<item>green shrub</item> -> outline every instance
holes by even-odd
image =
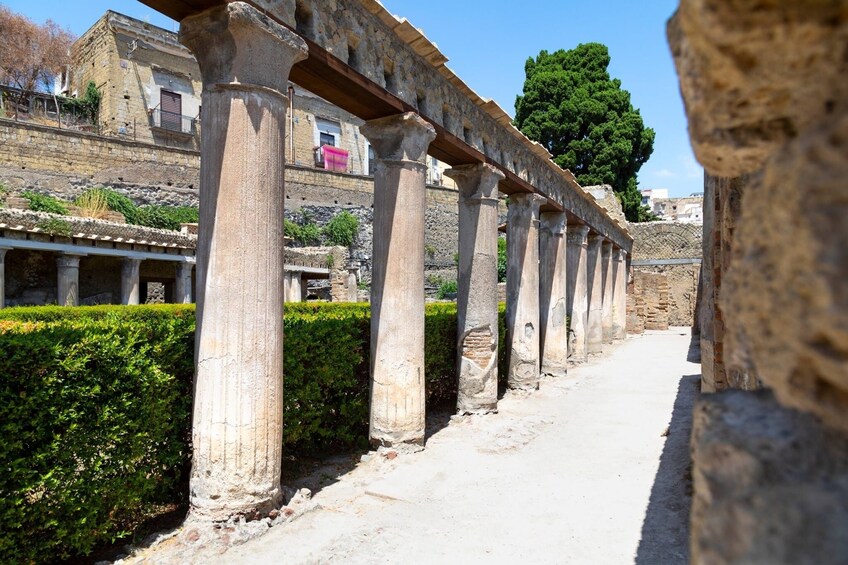
[[[457,292],[457,281],[453,280],[451,281],[445,281],[441,282],[437,294],[438,299],[442,300],[448,297],[448,295],[455,295]]]
[[[498,277],[498,282],[506,282],[507,266],[507,258],[506,254],[507,244],[506,239],[499,237],[498,240],[498,257],[497,261]]]
[[[0,309],[0,432],[0,459],[5,466],[0,482],[0,562],[28,562],[86,554],[97,544],[122,535],[147,516],[154,505],[187,499],[185,477],[189,462],[190,421],[193,371],[194,306],[154,306],[37,307]],[[369,304],[298,303],[284,306],[284,440],[286,453],[310,454],[366,447],[368,439],[370,316]],[[456,401],[456,305],[452,303],[427,304],[425,315],[425,371],[428,404]],[[500,319],[501,367],[505,367],[503,306]]]
[[[197,223],[199,219],[199,212],[197,208],[191,207],[180,207],[156,205],[144,206],[139,207],[130,199],[112,189],[100,187],[95,187],[83,193],[78,199],[80,201],[90,199],[96,196],[105,200],[109,209],[120,213],[125,217],[127,224],[177,231],[183,223]]]
[[[320,243],[321,231],[319,227],[314,223],[306,223],[300,227],[300,232],[298,240],[302,245],[306,246],[315,245]]]
[[[101,194],[105,199],[110,210],[121,213],[125,218],[127,223],[132,224],[137,224],[138,220],[138,207],[134,202],[124,195],[117,192],[111,189],[100,187],[96,187],[87,191],[81,197],[89,193],[96,192]]]
[[[359,225],[359,220],[347,211],[343,211],[330,220],[322,231],[324,235],[331,244],[347,247],[351,246],[355,241],[358,233]]]
[[[40,562],[89,552],[95,544],[113,539],[148,512],[153,505],[181,498],[179,484],[187,458],[192,374],[191,356],[194,322],[191,310],[174,308],[154,323],[150,316],[106,315],[101,318],[73,317],[51,322],[0,322],[0,427],[4,441],[0,443],[0,460],[5,464],[0,479],[0,497],[4,502],[0,515],[0,562]]]
[[[302,245],[307,246],[319,243],[321,234],[320,228],[315,224],[310,222],[303,225],[299,225],[291,220],[284,220],[284,232],[285,236],[291,238]]]
[[[45,195],[30,191],[24,191],[20,195],[29,201],[30,209],[35,211],[45,212],[62,215],[67,215],[69,211],[66,204],[59,200],[51,196]]]
[[[37,227],[40,229],[51,235],[57,235],[66,237],[70,237],[72,235],[73,231],[71,224],[64,220],[56,218],[52,218],[38,222]]]

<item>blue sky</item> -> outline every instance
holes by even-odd
[[[632,95],[632,102],[641,112],[646,125],[657,130],[653,156],[639,173],[640,188],[668,188],[671,196],[684,196],[703,190],[702,169],[693,156],[686,131],[686,122],[672,60],[665,37],[665,23],[676,7],[678,0],[651,0],[647,2],[628,0],[425,0],[382,0],[392,13],[405,17],[428,36],[450,60],[448,64],[468,85],[484,98],[494,98],[510,115],[514,113],[515,98],[523,88],[525,60],[543,50],[567,49],[586,42],[601,42],[609,47],[612,59],[610,71]],[[50,18],[78,34],[84,33],[108,8],[174,30],[175,23],[134,0],[90,0],[62,3],[51,0],[5,0],[1,3],[40,22]]]

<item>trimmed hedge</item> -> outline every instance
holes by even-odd
[[[0,311],[0,424],[3,435],[0,457],[5,466],[0,482],[0,561],[44,561],[89,553],[95,545],[127,534],[127,526],[150,514],[155,505],[186,500],[189,462],[194,336],[194,306],[127,306],[10,308]],[[286,304],[284,330],[284,440],[286,451],[304,454],[367,447],[368,439],[370,315],[369,304]],[[438,303],[427,305],[425,352],[428,405],[456,400],[456,304]],[[504,361],[504,319],[501,307],[501,368]]]

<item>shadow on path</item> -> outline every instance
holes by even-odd
[[[691,503],[691,466],[689,449],[692,421],[693,405],[699,394],[700,384],[700,375],[689,375],[681,377],[664,448],[661,456],[659,468],[653,485],[636,558],[636,565],[667,565],[688,563],[689,518]]]

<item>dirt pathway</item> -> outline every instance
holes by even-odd
[[[488,563],[663,564],[686,563],[688,510],[688,440],[691,406],[696,395],[699,366],[686,361],[690,341],[687,328],[628,339],[606,355],[572,371],[567,379],[543,381],[541,390],[533,394],[506,394],[496,416],[455,420],[429,438],[425,452],[394,458],[375,455],[314,496],[315,509],[294,521],[271,529],[262,537],[232,549],[210,561],[224,563]]]

